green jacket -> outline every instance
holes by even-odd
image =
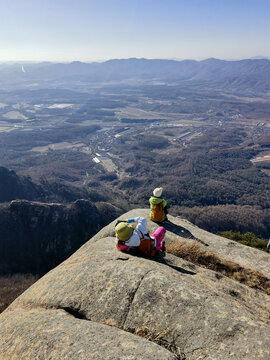
[[[150,215],[151,221],[152,219],[152,208],[154,204],[158,204],[162,202],[163,202],[163,209],[167,204],[167,203],[165,199],[157,197],[152,196],[149,200],[151,210]],[[162,221],[164,221],[166,216],[164,212],[164,215]]]

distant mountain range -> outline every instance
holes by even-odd
[[[261,55],[259,55],[257,56],[252,57],[249,59],[266,59],[270,60],[270,57]]]
[[[68,82],[80,81],[84,83],[109,82],[137,81],[148,82],[159,81],[167,83],[181,84],[189,82],[207,84],[220,88],[264,92],[270,90],[270,61],[264,58],[235,61],[230,61],[220,60],[213,58],[201,61],[189,60],[178,61],[174,60],[162,60],[156,59],[152,60],[144,59],[131,58],[129,59],[116,59],[107,61],[100,63],[83,63],[78,61],[69,63],[51,63],[47,62],[37,63],[0,64],[0,84],[14,81],[22,83],[26,82],[41,81],[51,82],[55,81]]]

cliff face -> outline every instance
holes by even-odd
[[[9,273],[21,272],[25,273],[44,274],[69,256],[75,251],[92,236],[97,233],[100,229],[118,216],[120,211],[108,204],[104,203],[98,209],[92,202],[85,200],[78,200],[69,205],[64,205],[52,203],[44,203],[32,202],[24,200],[15,200],[7,204],[0,205],[0,273],[4,274]]]
[[[7,359],[124,359],[176,359],[211,359],[215,360],[234,359],[269,359],[269,297],[260,291],[252,289],[230,279],[171,255],[167,254],[165,259],[153,260],[118,252],[114,243],[114,222],[104,228],[67,260],[47,274],[24,293],[5,311],[0,315],[0,358]],[[171,224],[167,231],[167,240],[183,241],[182,235],[188,236],[188,230],[180,227],[177,219],[170,216]],[[123,218],[139,215],[147,210],[136,210],[124,215]],[[152,231],[157,225],[149,222]],[[197,240],[188,239],[197,242],[200,234],[197,228]],[[205,231],[204,236],[204,244],[208,240]],[[241,250],[246,247],[239,245]]]

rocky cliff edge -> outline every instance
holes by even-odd
[[[0,315],[0,359],[110,359],[133,360],[144,359],[221,359],[270,359],[269,343],[269,296],[257,290],[252,289],[210,270],[204,269],[167,253],[166,259],[154,260],[117,252],[114,242],[114,222],[104,228],[68,259],[42,278],[17,299]],[[198,239],[186,241],[201,241],[201,246],[207,245],[225,257],[234,255],[242,261],[250,263],[249,258],[266,255],[238,244],[228,245],[231,241],[210,234],[181,219],[170,217],[170,221],[167,236],[168,241],[183,240],[183,236],[188,237],[191,232]],[[148,215],[148,210],[138,209],[125,214],[121,218],[133,217],[139,215]],[[158,225],[149,222],[149,230],[154,230]],[[257,266],[260,261],[258,257],[251,265]],[[241,254],[235,254],[238,247]],[[266,272],[266,265],[260,269]]]

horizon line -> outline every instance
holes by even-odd
[[[192,58],[179,58],[175,57],[171,58],[157,58],[135,57],[112,58],[105,59],[79,60],[42,60],[43,59],[37,60],[0,60],[0,64],[4,64],[11,63],[15,64],[18,63],[63,63],[70,64],[75,62],[82,63],[103,63],[108,61],[119,60],[129,60],[133,59],[140,60],[158,60],[179,61],[177,62],[186,61],[195,61],[199,62],[212,59],[222,61],[232,61],[255,60],[270,60],[270,56],[253,56],[255,57],[241,58],[218,58],[214,57]]]

